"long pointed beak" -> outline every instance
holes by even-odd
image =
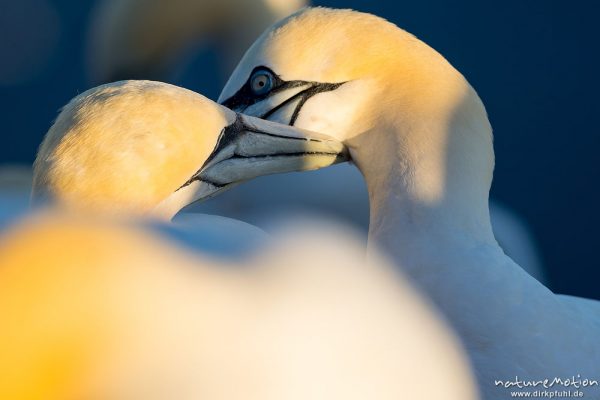
[[[215,149],[200,170],[188,181],[184,187],[196,181],[200,181],[220,189],[232,184],[238,183],[264,175],[298,171],[314,170],[332,165],[340,162],[347,161],[348,155],[346,148],[342,143],[325,135],[237,113],[236,121],[224,129]],[[199,198],[206,198],[215,194],[216,190],[212,190],[206,195]]]

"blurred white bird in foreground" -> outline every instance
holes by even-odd
[[[599,379],[600,372],[600,302],[556,295],[526,273],[503,252],[492,233],[488,203],[494,163],[491,129],[484,106],[471,86],[442,56],[412,35],[379,17],[354,11],[314,8],[303,10],[276,24],[259,38],[246,53],[225,87],[218,101],[237,111],[332,135],[347,144],[352,159],[365,178],[370,198],[369,240],[384,247],[415,285],[430,297],[458,332],[468,350],[484,396],[488,399],[506,398],[509,390],[496,383],[518,379],[535,381],[558,378]],[[597,383],[582,389],[588,397],[600,391]],[[253,90],[257,81],[266,82],[259,93]],[[531,392],[540,388],[530,387],[522,389]]]
[[[209,258],[194,256],[140,229],[63,216],[44,215],[29,219],[4,234],[0,248],[0,398],[27,400],[109,399],[181,400],[204,399],[243,400],[332,399],[434,399],[467,400],[477,399],[474,382],[459,344],[443,322],[382,258],[373,258],[366,266],[362,246],[354,237],[330,226],[294,226],[294,230],[283,230],[277,241],[241,265],[226,265]]]
[[[148,81],[124,81],[97,87],[74,98],[62,111],[41,144],[34,166],[33,199],[37,201],[49,200],[70,208],[100,213],[134,215],[151,215],[169,219],[189,203],[215,195],[233,185],[264,174],[321,168],[344,159],[344,146],[319,134],[314,135],[294,128],[236,114],[196,93],[172,85]]]
[[[245,50],[260,33],[272,23],[306,5],[306,0],[171,0],[167,2],[160,0],[105,0],[100,2],[93,14],[89,35],[88,62],[93,79],[97,82],[105,82],[123,79],[141,78],[163,79],[166,74],[189,48],[199,44],[217,43],[220,54],[219,59],[222,63],[223,79],[231,72]]]

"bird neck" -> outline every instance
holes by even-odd
[[[431,241],[452,243],[463,237],[463,243],[476,243],[496,245],[491,226],[488,203],[494,160],[491,129],[483,105],[472,88],[463,79],[456,89],[446,90],[446,96],[433,96],[434,100],[423,100],[417,105],[410,105],[411,113],[390,112],[382,116],[369,132],[355,137],[349,145],[353,159],[365,178],[370,197],[370,239],[377,241],[395,253],[408,254],[406,247],[411,248],[415,242],[426,243]],[[396,104],[399,111],[407,108],[406,104]]]
[[[450,113],[430,113],[425,118],[412,114],[410,121],[379,118],[383,123],[348,143],[352,157],[366,180],[370,201],[369,250],[383,249],[413,284],[425,293],[444,315],[461,337],[476,366],[491,365],[505,354],[520,354],[523,342],[520,332],[562,332],[569,340],[577,338],[577,329],[560,329],[570,317],[568,310],[557,302],[554,295],[505,255],[494,239],[489,215],[488,196],[493,166],[491,129],[478,98],[469,97]],[[536,354],[535,360],[543,359],[550,372],[564,372],[554,358],[555,354],[544,350],[548,342],[528,343],[531,354]],[[495,394],[491,376],[479,376],[480,383]],[[540,304],[550,304],[554,313],[538,317]],[[513,371],[500,365],[493,373],[501,377]],[[527,360],[521,360],[524,375],[534,370]]]

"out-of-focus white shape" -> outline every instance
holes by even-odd
[[[206,257],[198,258],[167,244],[143,230],[69,217],[44,216],[31,219],[6,233],[0,242],[0,374],[0,399],[63,400],[67,398],[153,400],[180,399],[250,400],[363,399],[396,400],[400,398],[466,400],[477,399],[472,376],[457,340],[442,321],[421,298],[380,256],[374,255],[367,263],[361,243],[340,229],[329,226],[293,226],[293,230],[280,232],[277,241],[241,265],[226,265]]]
[[[517,379],[531,381],[573,378],[594,379],[600,375],[600,302],[557,296],[527,273],[504,253],[494,237],[490,218],[489,195],[494,166],[493,134],[485,109],[478,95],[461,74],[438,53],[417,38],[378,16],[347,10],[313,8],[303,10],[279,22],[261,36],[248,50],[223,90],[219,100],[234,104],[253,104],[254,115],[266,115],[273,109],[268,106],[268,95],[254,96],[240,89],[255,68],[265,65],[292,85],[307,81],[322,85],[338,84],[334,90],[315,94],[304,103],[293,126],[327,133],[348,145],[353,161],[365,178],[370,200],[369,242],[383,247],[409,279],[427,295],[457,331],[470,355],[483,396],[487,399],[503,399],[510,396],[511,388],[497,383]],[[586,396],[598,396],[600,387],[594,385],[583,390]],[[528,386],[518,389],[532,393],[538,388]]]
[[[213,42],[218,45],[224,78],[232,69],[252,40],[273,22],[306,5],[306,0],[171,0],[167,2],[160,0],[105,0],[100,2],[92,17],[91,29],[89,34],[88,59],[91,76],[95,81],[103,82],[119,79],[158,79],[163,78],[187,49],[194,45]]]
[[[0,14],[0,53],[2,57],[0,64],[0,85],[16,85],[26,83],[34,79],[47,68],[57,47],[61,31],[61,22],[57,11],[53,3],[46,0],[24,0],[12,1],[4,0],[2,4],[2,10]]]
[[[193,309],[198,303],[197,292],[203,280],[196,281],[195,260],[143,233],[92,222],[84,222],[70,217],[38,216],[3,234],[0,243],[0,324],[0,399],[59,400],[78,398],[127,398],[166,399],[167,389],[176,398],[187,391],[185,374],[194,358],[185,355],[198,331],[197,317],[202,311]],[[204,292],[205,300],[210,301],[211,295]],[[208,260],[203,265],[212,265]]]
[[[321,224],[304,224],[294,220],[286,229],[280,230],[273,236],[279,239],[249,262],[255,267],[249,271],[250,293],[247,303],[257,312],[247,312],[248,334],[242,341],[235,341],[235,334],[226,342],[232,358],[241,359],[246,366],[235,372],[234,382],[241,383],[241,388],[224,383],[231,389],[231,398],[240,393],[253,393],[256,399],[364,399],[368,398],[387,399],[409,398],[416,399],[476,399],[473,381],[458,342],[440,319],[394,269],[378,254],[367,261],[361,240],[338,227]],[[225,371],[231,363],[217,352],[209,363],[222,366]]]

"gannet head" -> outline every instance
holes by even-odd
[[[34,165],[33,200],[50,199],[64,205],[96,212],[146,214],[171,217],[185,205],[214,195],[232,185],[261,175],[320,168],[340,160],[344,146],[319,134],[312,135],[297,129],[237,114],[193,92],[163,83],[147,81],[124,81],[94,88],[76,97],[63,109],[41,145]]]
[[[238,112],[333,135],[348,146],[353,160],[367,179],[370,193],[374,183],[385,183],[384,171],[395,161],[395,173],[405,187],[406,195],[431,204],[447,199],[450,186],[453,193],[487,197],[493,166],[492,134],[485,110],[477,95],[462,75],[437,52],[415,37],[382,18],[350,10],[311,8],[302,10],[279,22],[262,34],[249,49],[233,73],[219,97],[219,102]]]
[[[411,66],[414,70],[415,65],[405,59],[420,42],[390,23],[378,17],[349,10],[337,10],[318,7],[304,9],[278,22],[260,36],[243,57],[224,88],[218,101],[233,110],[279,122],[297,126],[309,126],[347,141],[377,124],[386,113],[379,100],[385,99],[384,95],[391,82],[411,81],[418,72],[414,71],[406,76],[402,74]],[[397,75],[395,80],[390,82],[391,74]],[[398,69],[399,64],[404,65],[404,71]],[[379,108],[372,105],[377,101]]]

